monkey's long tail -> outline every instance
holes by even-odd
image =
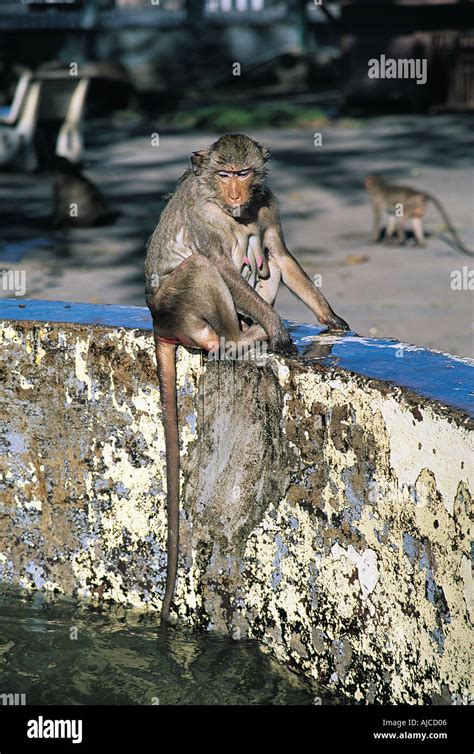
[[[430,194],[426,194],[436,207],[440,213],[448,229],[452,236],[459,251],[465,254],[470,256],[474,256],[474,250],[470,250],[464,245],[452,223],[444,207],[438,199],[434,196]]]
[[[168,537],[166,586],[161,613],[161,622],[169,621],[169,612],[176,581],[179,539],[179,480],[180,468],[177,408],[176,377],[176,345],[161,341],[155,331],[155,342],[158,372],[165,438],[166,454],[167,502]]]

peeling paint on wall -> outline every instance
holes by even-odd
[[[181,547],[175,611],[180,620],[240,637],[256,637],[283,662],[351,701],[420,703],[468,699],[472,691],[472,588],[470,562],[470,527],[473,447],[471,425],[465,416],[397,387],[337,369],[267,356],[256,363],[206,362],[201,356],[179,349],[178,386],[182,468]],[[111,600],[145,609],[159,609],[164,590],[166,543],[164,444],[152,336],[148,331],[82,325],[4,321],[0,328],[0,394],[3,409],[0,430],[0,580],[33,589],[47,589],[91,600]]]

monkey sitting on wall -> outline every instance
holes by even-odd
[[[417,243],[424,248],[426,243],[422,221],[429,201],[433,202],[440,213],[448,229],[452,236],[457,249],[463,253],[473,255],[474,251],[469,250],[460,239],[444,207],[438,199],[431,194],[401,185],[394,185],[386,183],[381,175],[371,174],[364,179],[364,185],[368,192],[372,207],[373,217],[373,224],[371,241],[375,242],[379,240],[382,211],[386,212],[388,216],[385,237],[386,241],[390,242],[395,231],[399,243],[403,244],[405,240],[404,224],[411,219],[414,233]]]
[[[161,215],[158,225],[150,239],[145,263],[146,301],[152,313],[166,446],[168,538],[168,558],[166,588],[161,612],[162,620],[167,621],[176,579],[178,548],[179,497],[179,448],[177,414],[175,353],[177,344],[217,352],[222,338],[239,346],[251,345],[260,340],[268,341],[269,349],[284,354],[296,354],[296,349],[282,320],[273,307],[281,281],[306,304],[322,323],[334,330],[348,330],[348,324],[336,315],[327,301],[286,247],[275,197],[266,184],[266,164],[270,152],[248,136],[233,134],[221,137],[211,147],[192,154],[190,167],[181,178],[175,191]],[[238,316],[248,318],[250,325],[242,326]]]
[[[83,227],[110,224],[118,217],[119,213],[112,210],[99,190],[92,182],[83,175],[79,166],[62,157],[56,156],[53,161],[54,180],[53,193],[53,203],[52,224],[57,227],[68,226],[78,226]]]

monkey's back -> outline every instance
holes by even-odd
[[[427,203],[427,195],[423,192],[413,188],[395,185],[386,186],[386,196],[387,208],[389,212],[395,212],[398,206],[404,206],[404,213],[408,215],[415,209]]]
[[[55,176],[53,192],[53,214],[54,222],[59,225],[90,225],[111,214],[109,207],[101,193],[93,183],[80,174],[74,175],[58,172]],[[75,206],[77,210],[77,215],[71,215],[71,210]]]
[[[162,212],[158,224],[148,242],[145,263],[145,289],[147,298],[156,290],[167,275],[192,254],[203,253],[212,246],[221,245],[223,241],[220,230],[206,211],[207,196],[191,171],[187,171],[180,180],[175,191]]]
[[[158,287],[161,281],[192,253],[193,243],[188,230],[189,223],[190,195],[193,185],[192,176],[185,173],[180,180],[176,189],[163,210],[158,223],[147,244],[147,252],[145,262],[145,287],[147,298]]]

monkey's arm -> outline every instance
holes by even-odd
[[[346,330],[350,329],[348,324],[333,311],[329,303],[319,289],[315,287],[310,278],[290,252],[286,246],[279,221],[266,229],[264,236],[264,246],[269,250],[270,260],[276,262],[281,271],[283,283],[313,312],[322,324],[326,324],[330,329],[341,330]]]
[[[225,253],[215,245],[211,245],[206,255],[219,271],[233,298],[236,309],[260,324],[268,335],[270,348],[282,352],[295,353],[296,349],[292,343],[291,339],[279,315],[242,277],[232,261]]]

